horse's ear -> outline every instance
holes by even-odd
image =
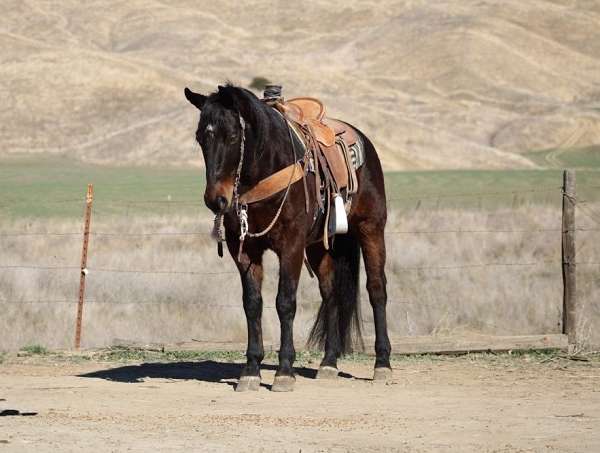
[[[199,109],[201,110],[206,102],[207,96],[191,91],[190,89],[186,87],[184,91],[186,97],[188,101]]]

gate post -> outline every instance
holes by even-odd
[[[83,312],[83,308],[85,289],[85,281],[87,273],[87,259],[89,236],[93,197],[93,185],[88,183],[86,198],[86,205],[84,223],[84,230],[82,252],[80,275],[79,297],[78,301],[76,322],[75,341],[75,348],[79,350],[81,343],[82,318]]]
[[[575,227],[576,185],[575,170],[565,170],[563,176],[562,219],[562,264],[563,286],[563,334],[568,335],[569,345],[574,345],[578,342],[577,327],[578,315],[577,310],[576,287],[576,264]]]

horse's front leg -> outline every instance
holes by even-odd
[[[263,275],[262,253],[257,251],[249,250],[249,252],[243,253],[240,260],[237,264],[241,279],[243,292],[243,306],[247,321],[247,329],[248,339],[246,356],[247,362],[240,376],[236,391],[258,390],[261,382],[260,371],[260,366],[264,356],[261,319],[263,306],[261,291]]]
[[[279,255],[280,266],[278,292],[276,300],[276,307],[280,323],[280,329],[281,333],[280,338],[279,365],[271,391],[283,392],[292,391],[295,382],[295,378],[293,370],[293,364],[295,360],[295,350],[293,340],[293,326],[296,310],[296,294],[303,261],[303,249],[301,245],[295,246],[289,244],[287,249]]]

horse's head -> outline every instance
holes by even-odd
[[[189,102],[198,108],[201,112],[196,134],[196,139],[201,147],[205,162],[206,178],[206,187],[204,197],[205,205],[215,213],[223,213],[231,206],[236,175],[241,156],[241,142],[243,134],[239,104],[232,93],[233,87],[227,86],[208,96],[193,92],[185,87],[185,95]]]

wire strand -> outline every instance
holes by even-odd
[[[419,195],[388,198],[387,201],[392,201],[416,199],[439,198],[450,198],[455,197],[459,198],[464,197],[479,197],[490,196],[513,195],[527,193],[550,192],[560,190],[561,187],[552,186],[550,187],[544,187],[535,189],[489,192],[483,192],[447,193],[423,194]]]

